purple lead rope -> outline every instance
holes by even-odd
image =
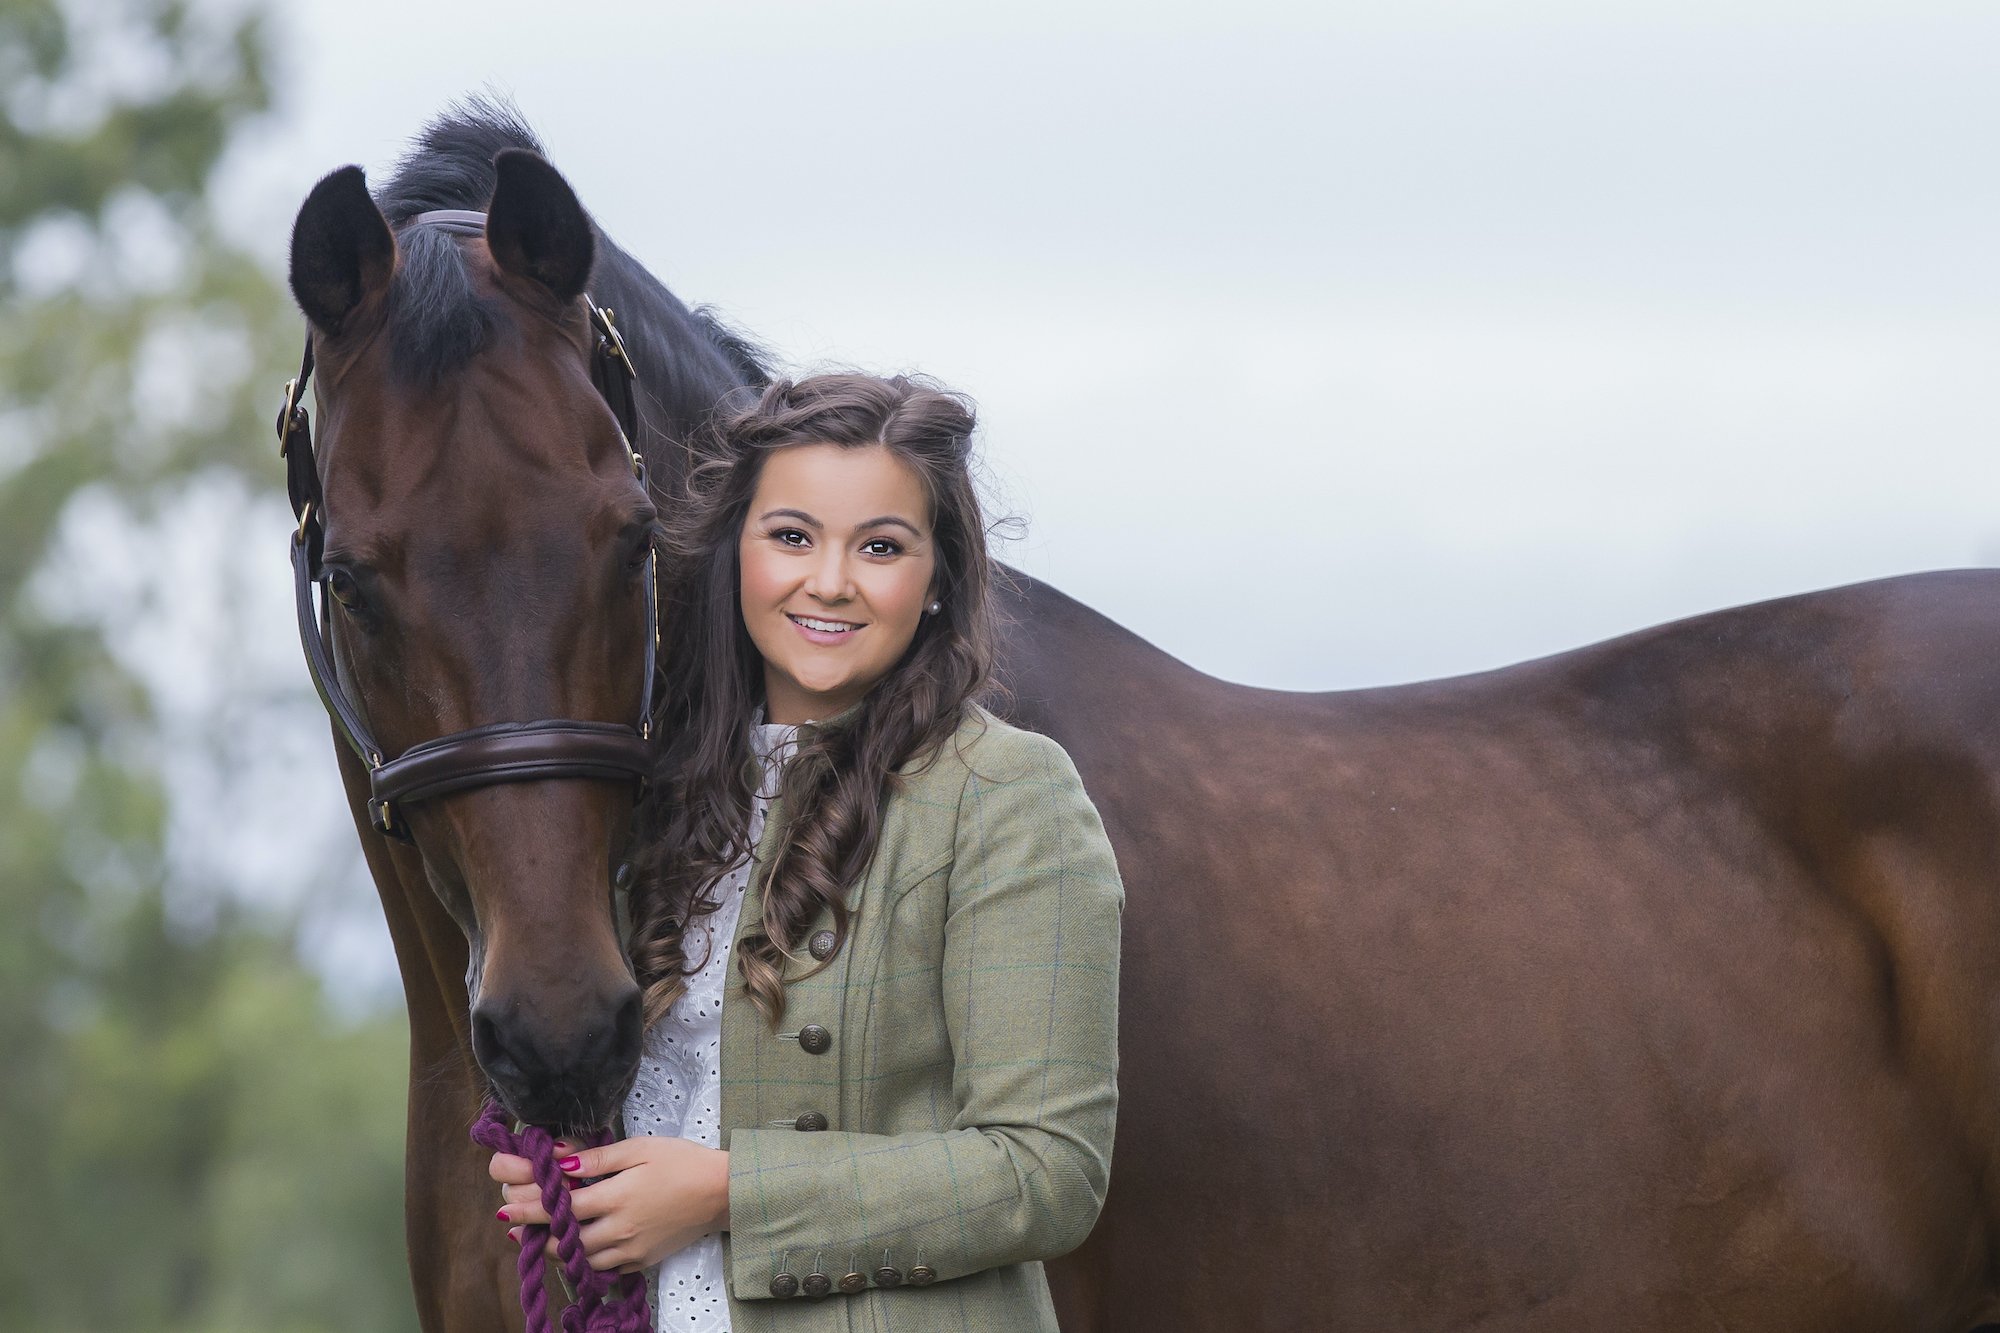
[[[540,1126],[524,1125],[518,1134],[509,1129],[509,1117],[491,1100],[470,1132],[475,1143],[495,1151],[523,1157],[530,1162],[551,1226],[525,1225],[519,1254],[520,1300],[528,1333],[555,1333],[548,1318],[548,1295],[544,1281],[546,1239],[553,1233],[559,1260],[575,1299],[562,1315],[562,1333],[653,1333],[653,1319],[641,1275],[597,1271],[589,1266],[579,1234],[579,1224],[571,1208],[568,1181],[558,1166],[553,1137]],[[603,1146],[611,1136],[599,1132],[585,1147]]]

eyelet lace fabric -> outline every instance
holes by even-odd
[[[639,1071],[623,1108],[625,1134],[675,1135],[712,1148],[719,1147],[721,1092],[721,1014],[733,940],[752,868],[747,858],[720,879],[713,892],[720,904],[705,921],[692,924],[687,932],[686,957],[706,960],[688,979],[688,989],[645,1035]],[[713,1232],[665,1259],[648,1277],[658,1333],[728,1333],[731,1328],[720,1235]],[[762,766],[762,779],[753,800],[747,837],[753,847],[761,834],[782,766],[797,747],[797,726],[759,723],[753,727],[752,744]]]

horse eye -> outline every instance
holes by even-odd
[[[651,531],[640,533],[628,548],[625,559],[626,570],[634,575],[643,571],[654,549]]]
[[[334,600],[350,611],[360,610],[362,600],[358,583],[345,569],[329,569],[325,576],[328,589]]]

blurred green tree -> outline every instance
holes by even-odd
[[[199,580],[172,552],[148,549],[145,524],[202,485],[232,478],[283,508],[267,419],[301,327],[277,281],[219,230],[210,185],[224,151],[269,105],[267,32],[259,13],[169,0],[0,0],[0,573],[0,1132],[15,1148],[19,1189],[0,1243],[0,1328],[44,1330],[392,1329],[413,1327],[400,1224],[404,1037],[399,1016],[340,1017],[299,955],[290,919],[234,905],[188,878],[168,853],[167,744],[156,704],[109,615],[92,615],[50,571],[75,536]]]

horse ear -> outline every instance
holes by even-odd
[[[326,176],[310,192],[295,221],[290,251],[290,285],[298,305],[316,329],[337,335],[346,317],[366,298],[385,289],[393,274],[396,252],[392,230],[368,193],[362,169],[349,165]]]
[[[501,269],[537,281],[565,305],[584,290],[594,259],[594,236],[589,219],[568,183],[543,157],[525,149],[505,149],[494,158],[497,183],[487,211],[486,236],[490,253]]]

